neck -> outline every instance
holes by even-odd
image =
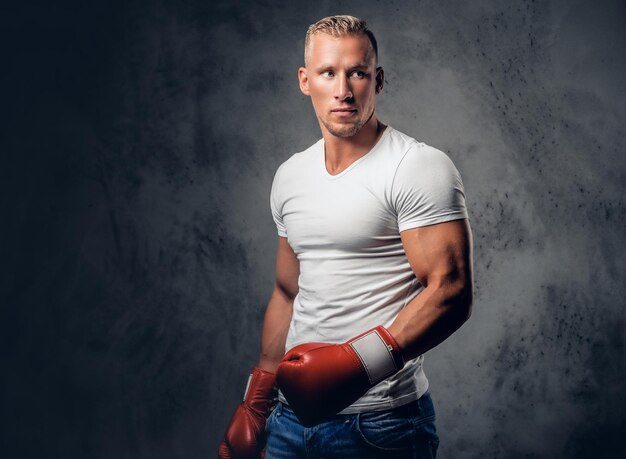
[[[378,121],[374,113],[366,124],[353,136],[345,138],[334,136],[323,127],[322,131],[325,147],[325,160],[327,171],[332,175],[336,175],[362,156],[368,153],[377,142],[382,134],[386,126]]]

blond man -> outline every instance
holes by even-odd
[[[384,85],[384,71],[378,64],[377,42],[363,20],[350,16],[330,16],[311,25],[306,33],[304,65],[297,71],[301,92],[310,97],[323,137],[308,149],[295,154],[278,168],[271,190],[270,204],[278,235],[275,287],[265,313],[259,362],[249,379],[243,403],[236,409],[219,449],[220,458],[264,457],[273,458],[435,458],[439,441],[428,381],[423,370],[423,354],[446,339],[470,317],[473,294],[471,234],[461,176],[447,155],[380,122],[376,114],[376,100]]]

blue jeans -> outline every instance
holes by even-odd
[[[428,459],[435,458],[439,440],[436,432],[434,407],[428,391],[420,399],[391,410],[344,415],[337,415],[332,419],[310,428],[302,426],[292,410],[286,405],[279,402],[268,418],[266,425],[268,436],[266,451],[266,459],[292,459],[296,458],[317,459],[344,458],[369,459],[396,458]]]

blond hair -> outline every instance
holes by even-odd
[[[306,65],[308,56],[308,52],[313,36],[318,33],[324,33],[336,37],[340,37],[350,35],[357,35],[362,34],[368,37],[373,48],[376,59],[378,58],[378,53],[377,42],[373,32],[368,29],[365,21],[356,17],[348,15],[337,15],[326,17],[309,26],[305,37],[304,60]]]

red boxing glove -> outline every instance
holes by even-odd
[[[277,396],[277,389],[275,385],[275,374],[254,367],[248,381],[243,401],[237,408],[231,419],[219,448],[218,455],[219,459],[255,459],[264,458],[264,449],[266,442],[265,426],[267,418],[271,412]]]
[[[378,326],[342,344],[316,343],[308,343],[297,346],[286,353],[278,367],[276,375],[278,385],[290,406],[304,426],[311,427],[342,410],[357,400],[372,387],[402,369],[404,364],[399,345],[384,326]]]

